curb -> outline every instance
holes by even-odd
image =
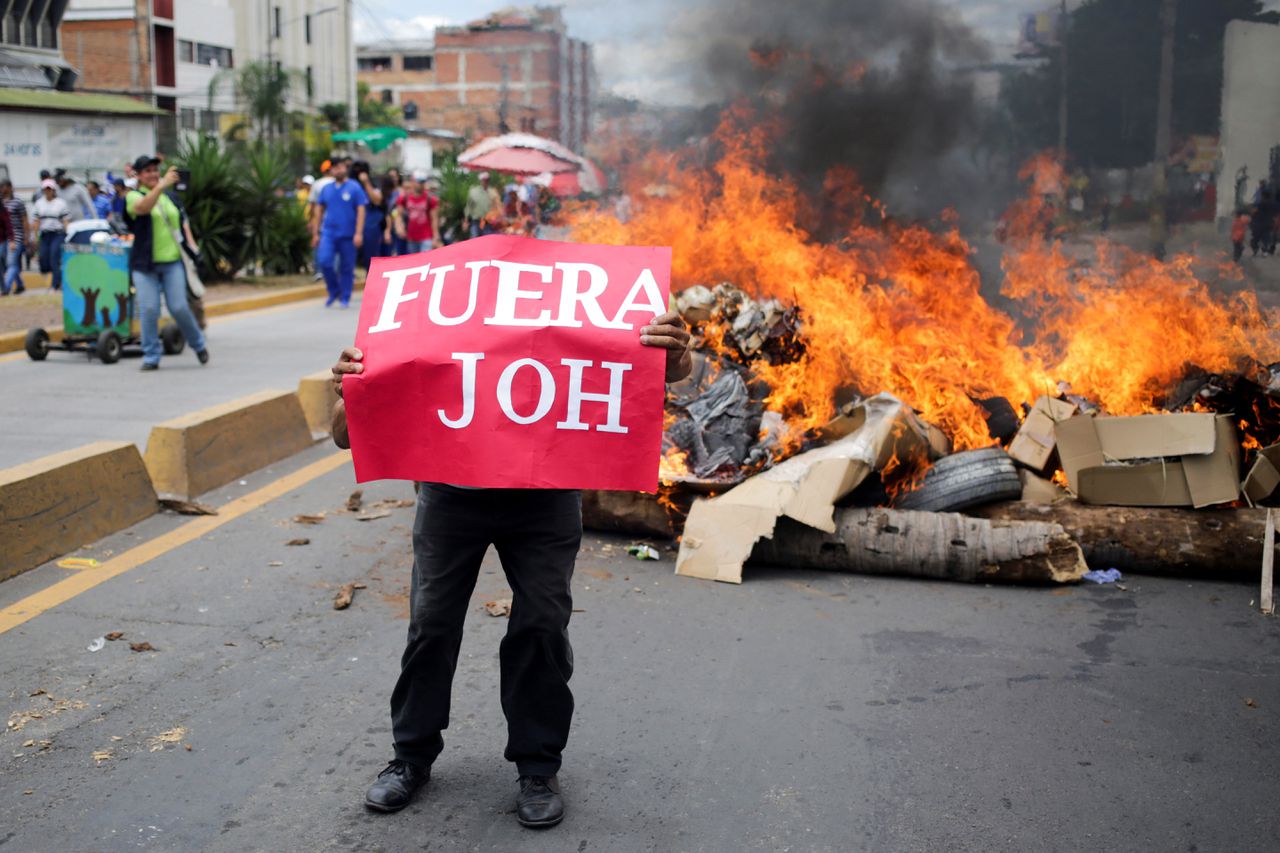
[[[75,549],[137,523],[158,511],[157,497],[137,447],[130,442],[102,441],[65,451],[0,471],[0,542],[0,580],[7,579]]]
[[[284,289],[273,292],[236,298],[205,305],[205,317],[221,316],[266,308],[325,296],[327,292],[324,284],[316,284]],[[0,333],[0,354],[24,351],[26,330],[14,332]],[[63,336],[63,327],[48,327],[51,342],[61,341]],[[358,292],[363,290],[363,281],[356,280],[354,290]]]

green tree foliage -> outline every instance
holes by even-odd
[[[298,71],[275,66],[264,61],[255,61],[233,69],[225,69],[217,73],[210,82],[208,94],[211,107],[219,91],[230,85],[237,101],[245,111],[255,136],[259,139],[274,139],[285,134],[295,120],[286,106],[292,90],[302,77]]]
[[[1068,150],[1073,161],[1086,166],[1125,168],[1148,164],[1153,157],[1160,67],[1160,0],[1089,0],[1072,12],[1069,31]],[[1175,47],[1173,132],[1176,136],[1219,133],[1225,26],[1233,18],[1280,23],[1280,14],[1264,12],[1262,0],[1179,0]],[[1015,147],[1022,153],[1056,145],[1060,58],[1056,53],[1047,63],[1007,76],[1000,99],[1010,118]]]
[[[470,188],[479,183],[475,174],[459,166],[457,160],[457,150],[436,153],[435,165],[439,175],[440,224],[442,232],[452,227],[459,233],[463,227],[463,213]]]
[[[305,268],[309,253],[309,239],[303,212],[293,193],[293,170],[287,145],[259,142],[246,146],[228,145],[206,136],[181,147],[177,157],[179,166],[191,170],[191,179],[183,200],[203,255],[209,280],[228,279],[248,265],[260,265],[269,273],[293,273]]]
[[[398,126],[402,124],[403,117],[401,109],[392,104],[383,103],[380,98],[372,97],[369,85],[364,82],[357,82],[357,91],[358,121],[361,128],[371,127]]]

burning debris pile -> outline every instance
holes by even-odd
[[[809,205],[794,184],[764,169],[768,132],[729,111],[717,135],[718,157],[656,154],[637,169],[635,215],[627,222],[584,214],[574,228],[580,241],[672,246],[677,307],[696,330],[695,372],[669,394],[659,503],[590,499],[590,514],[612,529],[626,528],[626,515],[643,516],[650,532],[658,512],[682,540],[677,572],[737,582],[747,560],[966,579],[1077,580],[1087,568],[1136,567],[1223,573],[1242,570],[1240,539],[1262,543],[1263,516],[1243,505],[1269,500],[1280,474],[1280,329],[1248,292],[1208,286],[1214,275],[1188,256],[1162,263],[1099,241],[1087,257],[1069,253],[1037,224],[1042,218],[1034,192],[1003,221],[1003,311],[983,297],[971,249],[948,217],[933,227],[895,223],[870,202],[843,221],[840,239],[819,241],[800,227]],[[1143,532],[1173,530],[1183,524],[1176,551]],[[1036,183],[1055,165],[1045,159],[1027,169]],[[644,197],[646,184],[667,187],[661,196]]]

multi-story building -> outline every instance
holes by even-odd
[[[294,73],[297,83],[290,88],[289,109],[309,111],[329,102],[347,104],[349,125],[355,126],[356,103],[355,54],[351,0],[230,0],[235,12],[237,50],[240,56],[250,61],[267,61]]]
[[[357,78],[368,84],[374,96],[404,109],[407,123],[447,129],[472,138],[510,131],[523,131],[554,139],[579,152],[588,137],[594,70],[591,45],[569,36],[559,7],[529,9],[504,11],[465,25],[437,28],[431,40],[385,42],[361,45],[357,50]]]
[[[61,52],[60,28],[67,0],[43,2],[0,0],[0,178],[11,179],[23,194],[37,186],[41,169],[67,168],[82,179],[92,176],[101,180],[106,170],[118,170],[140,152],[155,150],[156,109],[149,104],[116,95],[73,92],[79,75]]]
[[[62,27],[62,48],[68,62],[79,71],[81,91],[130,95],[152,103],[166,114],[157,128],[157,143],[162,150],[175,150],[180,133],[222,132],[245,108],[235,100],[234,69],[248,62],[265,62],[293,72],[295,81],[287,108],[308,111],[324,103],[337,101],[354,107],[354,67],[349,0],[70,0]]]

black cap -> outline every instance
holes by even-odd
[[[133,162],[133,168],[136,172],[140,172],[145,169],[151,166],[160,164],[162,161],[158,158],[151,155],[141,155]]]
[[[48,169],[42,169],[40,172],[40,179],[42,180],[50,178],[51,174]]]

